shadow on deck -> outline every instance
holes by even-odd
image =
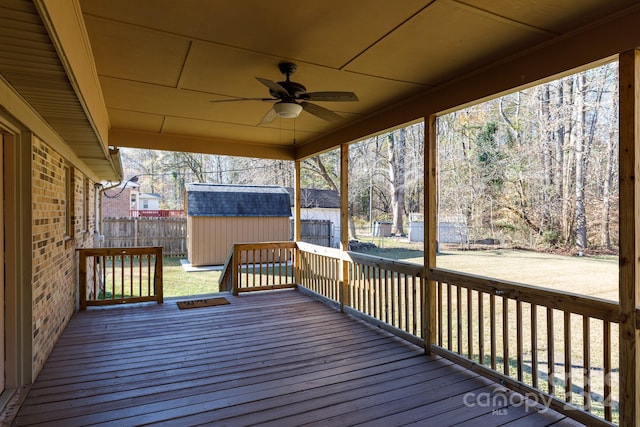
[[[226,296],[230,305],[179,310],[174,300],[165,301],[164,305],[122,306],[76,313],[30,391],[13,425],[49,425],[80,426],[96,424],[127,426],[150,424],[185,426],[204,424],[238,426],[255,424],[281,426],[312,424],[334,426],[363,424],[370,426],[418,425],[424,426],[470,425],[575,426],[580,424],[530,401],[523,402],[519,395],[442,358],[425,356],[421,349],[331,308],[295,290]]]

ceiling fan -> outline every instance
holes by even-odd
[[[281,73],[286,77],[285,81],[277,82],[256,76],[257,80],[268,88],[271,98],[243,98],[216,100],[210,102],[222,102],[251,100],[276,101],[272,108],[263,117],[258,126],[272,123],[277,117],[286,118],[296,118],[303,110],[324,120],[331,121],[342,120],[341,116],[330,110],[308,101],[358,101],[358,97],[352,92],[335,91],[307,92],[305,86],[297,82],[291,81],[290,77],[297,69],[296,63],[282,62],[278,66]]]

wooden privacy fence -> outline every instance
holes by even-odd
[[[162,260],[163,251],[161,247],[147,247],[143,248],[103,248],[79,249],[79,288],[80,310],[85,310],[87,306],[109,305],[127,303],[154,301],[163,303]]]
[[[301,220],[301,241],[304,242],[327,247],[332,247],[333,233],[333,226],[331,220]],[[293,240],[294,237],[294,230],[295,224],[293,220],[291,222],[291,228],[290,235]]]
[[[104,237],[104,247],[111,248],[152,247],[162,247],[164,255],[173,256],[186,256],[186,248],[187,222],[185,217],[164,217],[162,218],[106,218],[102,220],[102,230]]]
[[[221,279],[237,292],[296,286],[321,297],[344,311],[364,319],[413,343],[501,383],[531,399],[588,425],[609,427],[618,420],[620,395],[619,304],[591,297],[435,268],[431,269],[426,280],[423,266],[303,243],[284,242],[263,244],[235,245]],[[264,270],[265,259],[274,265]]]

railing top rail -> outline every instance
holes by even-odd
[[[234,247],[239,250],[250,250],[269,249],[288,248],[292,249],[297,247],[296,242],[290,241],[284,241],[282,242],[264,242],[242,243],[234,243]]]
[[[162,247],[158,246],[152,247],[131,247],[109,248],[80,248],[75,250],[82,254],[88,256],[108,256],[131,255],[137,255],[158,254],[162,253]]]
[[[403,261],[393,260],[388,258],[378,257],[361,253],[349,251],[347,254],[347,260],[354,263],[376,267],[382,269],[415,276],[420,278],[423,274],[424,270],[424,265]]]
[[[302,242],[297,242],[298,249],[304,252],[307,252],[336,259],[342,259],[342,253],[340,249],[316,245],[310,243]]]
[[[356,252],[348,251],[343,253],[340,249],[324,247],[303,242],[297,242],[297,246],[299,250],[335,259],[343,259],[348,262],[371,266],[382,269],[415,276],[420,277],[423,275],[424,267],[420,264],[413,263],[374,256]]]
[[[513,282],[466,273],[457,272],[440,268],[431,268],[428,274],[429,280],[438,281],[461,286],[474,290],[505,297],[516,300],[587,316],[615,323],[620,323],[619,310],[619,303],[594,297]]]

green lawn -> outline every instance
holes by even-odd
[[[439,253],[436,260],[437,267],[505,280],[592,296],[618,302],[618,258],[614,256],[594,257],[588,256],[580,257],[543,253],[525,250],[503,249],[477,250],[459,250],[446,248]],[[422,243],[410,243],[403,239],[385,238],[368,239],[376,244],[378,248],[365,252],[372,255],[415,263],[423,264],[424,256]]]
[[[444,251],[437,258],[436,263],[438,267],[481,275],[506,280],[587,295],[614,301],[618,301],[618,257],[584,257],[557,255],[520,250],[480,250],[478,251]]]
[[[180,262],[180,258],[174,257],[163,257],[163,293],[165,297],[185,296],[207,294],[220,292],[218,282],[221,271],[206,271],[186,272],[183,268]]]

